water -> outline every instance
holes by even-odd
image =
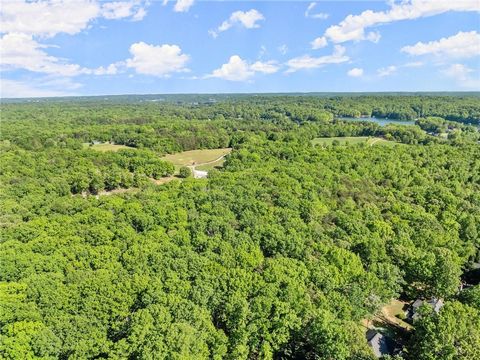
[[[339,117],[338,120],[340,120],[352,122],[361,122],[365,121],[377,123],[378,125],[383,126],[390,124],[401,125],[415,125],[415,121],[411,120],[412,121],[398,120],[385,118],[365,117],[359,118],[343,117]]]

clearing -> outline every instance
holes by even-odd
[[[199,170],[207,170],[223,164],[225,155],[229,154],[232,149],[230,148],[222,148],[218,149],[212,149],[194,150],[186,151],[174,154],[169,154],[162,157],[162,160],[170,161],[178,168],[182,166],[193,166],[198,167]]]
[[[310,141],[314,145],[320,145],[325,146],[332,145],[335,140],[339,142],[340,145],[345,145],[349,144],[352,145],[362,143],[364,143],[370,146],[376,145],[389,146],[394,146],[400,144],[393,141],[391,141],[378,137],[329,137],[327,138],[316,138]]]
[[[386,327],[395,328],[401,331],[408,331],[412,329],[412,325],[399,318],[404,316],[405,310],[408,306],[408,302],[397,300],[399,299],[392,299],[390,303],[382,307],[380,311],[370,320],[366,319],[362,320],[362,325],[368,328],[372,327],[372,325],[375,327]]]
[[[169,154],[163,157],[162,159],[173,163],[177,172],[182,166],[186,166],[191,169],[194,178],[206,178],[208,175],[208,171],[223,165],[225,156],[229,154],[232,150],[231,148],[221,148],[219,149],[214,149],[192,150],[174,154]]]
[[[103,143],[95,144],[85,143],[83,144],[84,148],[89,148],[98,151],[104,152],[109,151],[113,151],[115,152],[124,149],[135,149],[135,148],[124,145],[119,145],[113,144],[106,142],[108,143]]]

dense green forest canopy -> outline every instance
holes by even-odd
[[[477,94],[447,95],[386,95],[342,96],[209,96],[136,97],[69,99],[1,104],[0,164],[0,358],[13,359],[370,359],[374,356],[365,339],[364,321],[371,318],[392,299],[442,298],[446,303],[439,313],[426,308],[409,333],[401,337],[399,359],[477,359],[480,354],[480,287],[474,284],[461,291],[461,276],[480,262],[480,155],[479,134],[480,104]],[[180,178],[160,186],[153,181],[174,174],[173,164],[159,159],[165,154],[188,150],[233,147],[222,168],[209,171],[208,179],[195,179],[184,172]],[[312,146],[312,138],[343,136],[376,136],[394,142],[392,146],[371,146],[366,143],[339,145]],[[414,120],[416,125],[405,126],[343,121],[337,117],[372,115]],[[98,152],[88,145],[95,142],[110,142],[131,147],[114,152]]]

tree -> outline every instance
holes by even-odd
[[[179,169],[179,177],[183,178],[187,178],[192,176],[192,170],[188,167],[184,166]]]
[[[408,359],[423,360],[471,360],[480,358],[480,312],[469,306],[455,301],[446,304],[437,315],[430,307],[425,307],[421,317],[414,323],[415,327],[415,331],[411,340],[407,348],[407,353]]]

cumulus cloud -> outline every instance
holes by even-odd
[[[321,67],[328,64],[336,64],[345,62],[351,59],[345,55],[345,48],[337,44],[334,48],[334,52],[330,55],[323,56],[319,57],[313,57],[306,55],[290,59],[287,63],[288,68],[286,73],[290,73],[305,69],[312,69]]]
[[[330,26],[325,32],[324,35],[327,39],[335,43],[341,43],[351,41],[369,40],[375,42],[379,40],[380,36],[379,32],[367,32],[366,29],[375,26],[403,20],[409,20],[436,15],[451,11],[462,11],[466,12],[471,11],[480,11],[480,2],[476,0],[459,0],[455,1],[447,0],[411,0],[398,3],[392,2],[390,10],[384,11],[377,11],[367,10],[358,15],[349,15],[337,25]]]
[[[265,62],[257,61],[250,66],[250,69],[256,72],[259,72],[267,74],[271,74],[276,73],[279,69],[279,67],[276,61],[269,61]]]
[[[4,0],[0,12],[1,31],[3,35],[0,40],[1,55],[0,60],[0,67],[2,71],[6,71],[18,69],[55,76],[59,79],[83,75],[115,75],[119,70],[120,63],[111,64],[105,67],[101,66],[97,68],[86,68],[76,64],[69,63],[67,59],[59,58],[48,54],[47,49],[56,46],[39,42],[61,33],[72,35],[76,34],[88,28],[94,19],[102,17],[108,19],[129,19],[135,21],[141,20],[146,14],[146,2],[139,0],[108,2],[103,3],[91,0],[81,0],[69,1],[61,0],[19,1]]]
[[[144,7],[142,7],[141,2],[137,1],[119,1],[117,2],[108,2],[104,3],[101,7],[101,15],[107,19],[120,19],[132,17],[130,18],[134,21],[141,21],[146,14],[146,11]]]
[[[11,33],[3,36],[0,40],[1,55],[0,60],[1,70],[22,69],[34,72],[49,74],[56,74],[60,76],[74,76],[82,74],[86,70],[75,64],[69,64],[64,60],[59,59],[53,56],[50,56],[43,50],[49,46],[40,44],[33,39],[31,35],[16,33]]]
[[[451,78],[455,79],[459,86],[466,88],[476,89],[480,89],[480,77],[478,71],[475,71],[463,64],[457,63],[449,66],[447,69],[443,70],[443,74]]]
[[[378,76],[383,77],[391,75],[397,72],[397,66],[391,65],[389,66],[377,69],[377,72]]]
[[[194,0],[177,0],[177,1],[174,7],[174,11],[177,12],[187,12],[194,3]],[[163,3],[166,4],[166,1]]]
[[[329,16],[329,14],[320,12],[316,13],[311,13],[311,12],[315,7],[318,4],[315,2],[311,2],[308,6],[305,12],[305,17],[310,18],[318,19],[322,19],[323,20],[328,18]]]
[[[475,31],[469,32],[458,32],[457,34],[447,38],[441,38],[440,40],[427,42],[428,43],[419,42],[411,46],[406,46],[401,49],[401,51],[415,56],[426,55],[432,55],[455,58],[468,58],[480,55],[480,34]]]
[[[64,77],[70,77],[84,74],[103,75],[112,75],[117,73],[117,64],[111,64],[105,68],[101,67],[94,69],[82,67],[80,65],[68,63],[66,59],[61,59],[49,55],[43,50],[51,46],[39,43],[33,39],[32,35],[17,33],[10,33],[4,35],[0,40],[1,55],[0,58],[0,67],[3,71],[7,70],[22,69],[34,72]]]
[[[214,37],[217,37],[219,33],[225,31],[229,29],[235,25],[239,25],[244,27],[248,29],[258,28],[261,26],[257,23],[260,21],[265,20],[265,18],[260,12],[255,9],[250,10],[245,12],[241,11],[236,11],[232,13],[230,17],[226,20],[215,30],[210,30],[209,34]]]
[[[123,66],[123,62],[117,62],[119,63],[111,64],[106,67],[101,66],[95,69],[91,70],[90,71],[91,74],[98,75],[114,75],[118,73],[119,71],[119,66]]]
[[[32,2],[13,0],[3,0],[0,12],[0,21],[2,25],[1,32],[6,33],[19,33],[43,37],[52,37],[60,33],[64,33],[72,35],[76,34],[88,28],[89,24],[95,19],[101,17],[109,19],[119,19],[130,18],[133,20],[141,20],[146,13],[145,6],[142,1],[135,0],[101,3],[97,1],[83,0],[68,1],[64,0],[43,0]]]
[[[355,77],[359,77],[363,76],[364,70],[361,68],[353,68],[347,72],[348,76]]]
[[[0,19],[2,26],[2,32],[7,33],[13,32],[46,37],[52,37],[59,33],[64,33],[72,35],[77,33],[86,28],[89,22],[100,15],[100,7],[98,3],[85,0],[71,1],[40,1],[36,2],[18,1],[8,1],[2,1],[2,6],[0,12]]]
[[[258,61],[252,64],[250,64],[237,55],[232,55],[229,60],[228,63],[224,64],[219,68],[215,70],[210,74],[205,77],[208,78],[219,78],[232,81],[244,81],[248,80],[254,76],[256,72],[260,72],[266,74],[271,74],[276,72],[279,70],[279,66],[275,61],[262,62]]]
[[[315,39],[311,42],[312,49],[319,49],[324,47],[328,45],[328,42],[326,38],[324,37],[319,37]]]
[[[175,72],[185,72],[190,70],[185,67],[190,58],[188,55],[184,54],[179,46],[166,44],[157,46],[147,44],[143,42],[135,43],[130,46],[130,52],[133,57],[126,60],[126,66],[134,69],[138,74],[151,75],[161,77],[166,77]]]

